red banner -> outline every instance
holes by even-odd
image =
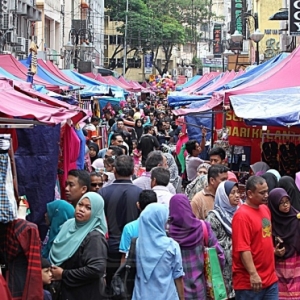
[[[226,114],[226,126],[229,131],[229,141],[230,145],[243,146],[251,146],[251,164],[261,160],[262,147],[261,147],[263,135],[264,135],[264,142],[275,141],[279,146],[286,143],[291,142],[297,145],[300,143],[300,128],[296,127],[280,127],[268,126],[266,131],[263,131],[261,126],[249,126],[245,124],[243,119],[239,118],[235,115],[233,111],[228,111]],[[217,114],[216,116],[215,129],[221,129],[223,125],[223,114]]]

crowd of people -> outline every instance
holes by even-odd
[[[246,300],[300,299],[300,212],[300,175],[296,174],[296,180],[287,176],[281,177],[277,171],[269,168],[265,162],[259,162],[251,166],[253,175],[247,179],[245,196],[241,196],[237,177],[227,166],[225,150],[219,147],[210,149],[206,160],[198,157],[204,151],[206,142],[206,128],[202,129],[201,141],[189,140],[183,145],[184,166],[171,151],[160,151],[173,146],[184,132],[175,121],[165,101],[157,101],[155,107],[150,100],[142,103],[127,103],[128,111],[124,110],[117,117],[112,110],[105,110],[103,114],[110,133],[108,147],[99,150],[97,128],[100,120],[94,116],[86,127],[87,144],[86,170],[69,170],[65,190],[66,199],[58,199],[48,203],[45,218],[50,230],[42,243],[41,274],[44,286],[44,299],[75,300],[114,299],[112,284],[114,276],[121,265],[126,263],[132,240],[136,239],[135,257],[136,271],[133,291],[128,299],[143,300],[155,298],[159,300],[193,300],[208,299],[204,265],[204,248],[208,247],[216,250],[227,293],[227,299]],[[132,128],[125,126],[128,119],[135,122]],[[3,283],[7,296],[10,300],[9,290]],[[186,184],[182,184],[185,173]],[[209,241],[205,242],[206,231]]]

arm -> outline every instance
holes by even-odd
[[[262,283],[261,279],[256,270],[253,260],[252,255],[250,251],[242,251],[244,252],[240,252],[240,257],[243,264],[250,276],[250,282],[251,286],[254,291],[260,291],[262,287]]]
[[[182,276],[180,277],[176,279],[175,278],[175,283],[178,295],[180,300],[184,300],[184,285],[183,278]]]
[[[158,150],[160,147],[160,145],[156,137],[153,136],[152,139],[153,137],[154,144],[154,148]]]
[[[200,146],[203,152],[204,148],[205,150],[206,138],[206,134],[207,132],[205,128],[202,128],[202,137],[201,141]]]
[[[107,247],[104,236],[100,233],[96,235],[94,231],[87,236],[83,242],[83,251],[81,255],[81,259],[84,263],[83,262],[83,267],[76,268],[68,270],[64,270],[62,274],[62,280],[67,286],[72,287],[76,287],[81,286],[86,284],[92,280],[104,276],[106,268],[107,252]]]

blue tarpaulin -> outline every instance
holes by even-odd
[[[241,95],[230,96],[230,101],[234,111],[237,116],[244,119],[248,125],[290,126],[296,125],[300,125],[300,87],[293,87],[291,88],[287,88]]]
[[[196,75],[188,81],[183,84],[179,86],[176,86],[176,91],[180,91],[184,88],[186,88],[193,84],[203,76],[197,75]]]
[[[237,78],[226,84],[224,86],[225,89],[231,89],[251,81],[252,80],[263,74],[267,71],[272,68],[278,63],[282,60],[287,57],[288,53],[282,53],[265,62],[259,65],[252,68]]]
[[[62,72],[66,75],[73,81],[77,82],[86,86],[85,89],[81,90],[80,93],[82,97],[89,97],[99,95],[103,95],[108,94],[110,88],[115,98],[120,98],[123,100],[125,99],[124,94],[124,90],[118,87],[114,86],[109,86],[93,79],[73,71],[69,70],[62,70]]]
[[[81,86],[77,86],[63,80],[59,78],[55,75],[49,72],[40,66],[38,64],[37,69],[37,75],[46,81],[59,86],[63,86],[68,87],[69,90],[79,90]],[[28,67],[28,61],[26,60],[21,60],[20,62],[27,67]]]

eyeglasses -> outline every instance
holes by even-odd
[[[287,201],[281,202],[278,204],[281,206],[289,205],[290,203],[290,202],[288,199]]]
[[[98,187],[96,186],[102,187],[103,185],[103,183],[91,183],[92,188],[93,187]]]

